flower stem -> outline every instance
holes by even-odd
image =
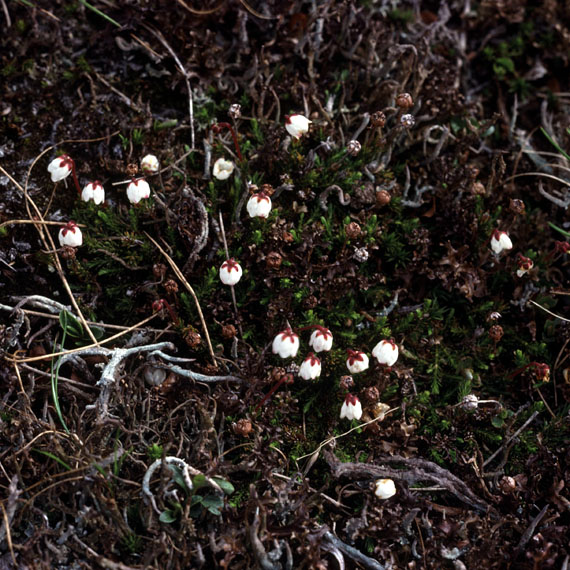
[[[231,133],[236,151],[240,161],[243,161],[243,156],[242,156],[237,136],[234,129],[229,123],[225,122],[220,122],[222,123],[217,123],[212,126],[212,131],[217,135],[223,128],[227,128]]]
[[[75,185],[78,192],[79,196],[81,196],[81,190],[78,179],[76,173],[75,163],[73,159],[69,156],[69,160],[71,164],[71,166],[72,174]]]
[[[293,375],[289,373],[288,374],[284,374],[268,393],[257,405],[254,409],[255,414],[261,407],[276,391],[287,379],[287,384],[293,380]]]

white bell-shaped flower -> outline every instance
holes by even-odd
[[[83,241],[82,237],[82,233],[80,229],[74,221],[69,221],[65,226],[60,229],[58,236],[59,242],[61,247],[68,246],[73,247],[77,247],[81,246]]]
[[[233,162],[224,159],[224,158],[220,158],[215,161],[213,168],[213,175],[216,179],[220,180],[224,180],[228,179],[233,172],[235,166]]]
[[[149,185],[144,179],[140,178],[138,179],[133,179],[130,183],[127,188],[127,196],[129,200],[132,204],[137,204],[143,199],[149,198],[151,190]]]
[[[305,380],[311,380],[316,378],[320,376],[322,367],[321,366],[321,360],[312,353],[309,353],[301,365],[299,371],[299,376]]]
[[[57,182],[62,180],[66,178],[71,174],[73,167],[73,160],[67,155],[61,155],[50,162],[48,166],[48,172],[50,172],[52,182]]]
[[[494,230],[490,242],[490,246],[494,253],[498,255],[504,251],[509,250],[513,248],[513,244],[510,238],[506,232],[498,230]]]
[[[311,336],[309,341],[309,345],[317,352],[326,351],[330,351],[332,347],[333,338],[332,334],[330,330],[322,326],[318,326]]]
[[[270,212],[272,207],[272,203],[270,197],[263,192],[259,192],[252,195],[249,199],[246,207],[250,217],[256,217],[267,218]]]
[[[390,498],[396,494],[396,488],[393,479],[380,479],[375,482],[375,495],[380,499],[384,500]]]
[[[353,420],[354,419],[359,420],[362,415],[362,406],[357,396],[349,393],[346,396],[343,404],[341,408],[340,417],[341,419],[345,418],[349,420]]]
[[[295,357],[298,351],[300,342],[297,334],[290,328],[288,328],[278,334],[274,339],[272,345],[272,352],[279,355],[282,358]]]
[[[83,189],[82,192],[81,197],[83,201],[88,202],[91,200],[97,205],[103,203],[105,199],[105,193],[104,189],[102,185],[99,181],[89,182]]]
[[[300,114],[295,114],[291,115],[285,115],[285,127],[287,131],[293,138],[298,139],[303,135],[308,132],[311,121],[304,116]]]
[[[346,363],[347,367],[350,373],[353,374],[359,373],[368,369],[369,365],[369,359],[367,355],[363,352],[358,350],[347,349],[348,357]]]
[[[227,285],[234,285],[238,283],[242,276],[243,271],[240,265],[232,258],[224,261],[219,271],[220,278],[223,283]]]
[[[380,364],[385,366],[390,367],[397,361],[399,353],[398,348],[393,340],[382,340],[373,348],[372,354],[377,360]]]
[[[141,167],[142,171],[146,174],[154,174],[159,171],[160,165],[158,158],[154,155],[148,154],[141,159]]]

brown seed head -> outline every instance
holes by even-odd
[[[165,265],[161,263],[155,263],[152,268],[153,274],[156,279],[161,280],[163,279],[166,273],[167,269],[166,265]]]
[[[501,478],[499,483],[499,487],[502,493],[506,494],[510,494],[515,490],[517,485],[516,481],[513,477],[509,476],[505,476]]]
[[[179,288],[178,289],[178,285],[173,279],[169,279],[164,283],[164,287],[167,293],[172,295],[177,293]]]
[[[134,176],[135,178],[138,173],[139,169],[139,167],[137,163],[129,163],[126,168],[126,171],[128,176],[133,178]]]
[[[231,339],[235,337],[237,333],[235,326],[231,324],[228,324],[223,326],[221,332],[223,338],[227,340]]]
[[[395,102],[397,106],[403,110],[410,109],[413,105],[413,100],[412,96],[408,93],[404,92],[397,95]]]
[[[480,182],[474,182],[471,186],[471,192],[476,195],[484,195],[486,192],[485,186]]]
[[[359,236],[361,232],[361,228],[359,224],[353,221],[348,224],[345,228],[345,232],[348,239],[355,239]]]
[[[253,429],[252,422],[246,418],[242,418],[235,422],[232,423],[232,429],[236,435],[243,437],[248,437],[251,433]]]
[[[376,128],[380,128],[384,127],[386,122],[386,118],[385,114],[381,111],[376,111],[371,115],[370,120],[372,126]]]
[[[76,252],[74,247],[68,246],[63,246],[61,249],[61,255],[64,259],[73,260],[74,260],[76,256]]]
[[[376,204],[381,207],[382,207],[390,203],[391,199],[391,195],[388,191],[384,189],[381,189],[376,191]]]
[[[282,257],[277,251],[271,251],[266,257],[266,264],[267,268],[272,269],[279,269],[282,263]]]
[[[525,205],[523,201],[519,199],[511,199],[509,205],[509,210],[517,215],[524,214],[525,210]]]
[[[342,391],[350,391],[354,385],[354,380],[352,376],[350,375],[343,375],[345,376],[341,376],[339,385]]]
[[[184,340],[190,348],[197,348],[201,343],[201,336],[196,330],[192,329],[187,329],[184,333]]]
[[[380,394],[379,389],[375,386],[368,386],[364,391],[364,398],[370,402],[372,403],[376,403],[379,399],[380,398]]]
[[[499,325],[494,325],[490,327],[489,331],[489,335],[491,339],[495,342],[499,342],[501,339],[504,333],[503,328]]]
[[[261,192],[270,197],[274,192],[275,191],[272,185],[270,184],[263,184],[261,187]]]

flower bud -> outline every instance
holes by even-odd
[[[232,257],[224,262],[220,268],[219,272],[220,278],[223,284],[230,285],[234,285],[238,283],[242,276],[243,271],[240,265]]]
[[[282,263],[282,256],[277,252],[273,251],[268,253],[266,257],[266,266],[271,269],[279,269]]]
[[[105,193],[104,189],[102,185],[99,181],[89,182],[83,189],[82,192],[81,197],[83,201],[88,202],[91,200],[97,205],[103,203],[105,199]]]
[[[236,422],[232,423],[232,428],[235,434],[239,436],[246,437],[250,435],[253,429],[252,423],[250,419],[245,418],[241,418]]]
[[[300,114],[295,114],[291,115],[285,115],[285,127],[287,131],[293,138],[298,139],[303,135],[308,132],[311,121],[302,115]]]
[[[60,229],[58,237],[59,241],[61,247],[67,246],[72,247],[78,247],[82,245],[82,233],[80,229],[74,221],[70,221]]]
[[[160,166],[158,158],[154,155],[148,154],[141,159],[141,168],[144,174],[156,174],[159,170]]]
[[[391,195],[388,191],[384,189],[381,189],[376,191],[376,202],[378,206],[384,206],[390,203],[391,199]]]
[[[224,158],[220,158],[215,161],[213,168],[213,175],[216,179],[220,180],[224,180],[228,179],[233,172],[235,166],[233,162],[224,159]]]
[[[396,488],[393,480],[389,479],[380,479],[375,482],[375,494],[377,498],[384,500],[390,498],[396,494]]]
[[[479,400],[477,396],[473,394],[469,394],[464,396],[459,405],[463,410],[470,411],[476,410],[478,408]]]

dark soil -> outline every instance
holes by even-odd
[[[2,35],[0,41],[0,384],[0,567],[25,569],[170,568],[567,569],[570,558],[570,379],[569,340],[570,4],[552,1],[414,2],[257,2],[0,0]],[[107,192],[103,206],[81,201],[71,177],[53,184],[47,165],[63,153],[73,157],[80,186],[99,179]],[[333,350],[318,353],[323,369],[319,379],[303,380],[298,374],[316,325],[331,329]],[[160,172],[146,176],[153,194],[136,205],[130,205],[125,188],[149,152],[159,157]],[[298,355],[283,359],[272,352],[272,339],[289,325],[301,337]],[[269,218],[250,218],[245,204],[257,189],[272,195]],[[228,254],[239,262],[244,274],[233,290],[219,281],[219,269]],[[59,248],[58,229],[72,219],[82,227],[83,245]],[[368,370],[348,378],[346,349],[361,349],[371,358]],[[309,132],[293,141],[285,129],[286,116],[297,112],[312,120]],[[400,357],[389,369],[371,354],[382,339],[395,341]],[[347,392],[359,397],[364,412],[358,420],[338,417]],[[235,169],[227,180],[212,178],[212,166],[218,158],[234,161]],[[386,500],[374,496],[376,480],[393,479],[397,493]],[[513,246],[496,254],[492,248],[504,231]]]

